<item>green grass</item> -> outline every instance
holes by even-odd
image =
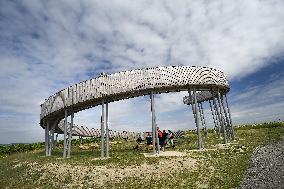
[[[252,126],[240,127],[236,130],[237,138],[228,148],[215,150],[195,151],[189,151],[197,147],[197,136],[192,132],[188,132],[183,138],[179,139],[175,150],[180,151],[186,151],[189,156],[197,160],[198,162],[194,169],[184,169],[180,171],[173,171],[169,170],[166,174],[162,173],[160,178],[153,177],[148,178],[140,177],[125,177],[121,179],[107,181],[103,187],[99,185],[95,188],[194,188],[234,188],[239,185],[249,164],[252,153],[256,147],[275,142],[284,137],[284,130],[283,123],[275,125],[274,123],[258,126]],[[92,168],[98,166],[105,166],[110,169],[114,167],[122,169],[132,166],[138,166],[142,164],[149,164],[154,166],[158,166],[160,161],[170,161],[175,158],[145,158],[140,152],[152,152],[146,149],[138,150],[134,150],[135,142],[129,142],[121,141],[121,143],[111,145],[111,158],[106,160],[99,160],[100,155],[100,151],[99,147],[88,150],[80,150],[78,146],[72,146],[72,154],[70,159],[62,159],[62,148],[56,148],[51,157],[45,157],[43,149],[29,152],[17,153],[9,155],[2,155],[0,158],[0,188],[68,188],[69,183],[75,182],[72,173],[68,174],[62,180],[56,177],[44,169],[30,171],[33,166],[32,163],[37,163],[37,167],[43,166],[49,163],[55,164],[77,166],[79,165]],[[210,131],[208,139],[203,138],[205,149],[213,149],[218,144],[222,143],[222,140],[218,138],[216,134]],[[44,174],[48,174],[48,179],[37,182]],[[83,188],[94,187],[87,182],[83,182]],[[88,180],[90,175],[86,174],[84,178]],[[77,188],[81,186],[73,184],[73,188]],[[22,165],[14,167],[20,163]]]

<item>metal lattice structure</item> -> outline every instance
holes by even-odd
[[[226,94],[229,90],[229,84],[223,72],[213,68],[188,66],[174,66],[170,67],[163,67],[140,69],[109,74],[101,74],[99,77],[84,81],[62,90],[51,96],[41,105],[40,124],[46,131],[46,154],[50,156],[51,152],[49,142],[55,132],[64,131],[64,157],[70,153],[70,141],[72,137],[72,132],[67,133],[68,127],[68,121],[65,121],[64,127],[60,129],[58,125],[63,118],[71,117],[71,126],[73,122],[74,113],[96,106],[102,105],[101,135],[102,145],[102,159],[104,156],[104,131],[106,126],[107,154],[108,158],[108,140],[109,136],[108,123],[108,103],[125,99],[146,95],[150,95],[151,99],[152,122],[153,134],[156,134],[156,120],[154,106],[154,94],[170,92],[186,91],[191,90],[200,91],[198,99],[202,99],[202,94],[207,94],[206,91],[212,91],[216,94]],[[155,152],[155,137],[153,137],[154,154]]]
[[[85,126],[81,126],[74,124],[73,123],[72,130],[72,134],[73,136],[88,137],[100,138],[101,137],[101,133],[100,129],[90,128],[89,128]],[[121,138],[125,139],[125,138],[129,139],[134,140],[138,138],[140,134],[140,132],[118,131],[109,130],[109,137],[112,138]],[[64,132],[64,120],[61,120],[58,124],[58,128]],[[69,134],[71,126],[71,124],[69,121],[67,124],[67,134]]]

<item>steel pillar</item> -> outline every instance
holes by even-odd
[[[160,151],[160,147],[158,133],[157,128],[156,115],[155,116],[155,122],[156,136],[155,134],[157,143],[156,149],[157,147],[157,152],[159,155]],[[155,110],[154,113],[155,115]]]
[[[219,130],[219,134],[218,132],[220,138],[221,136],[221,130],[223,126],[223,122],[221,117],[217,103],[217,101],[214,96],[212,91],[213,99],[213,103],[215,107],[217,119],[219,123],[219,127],[220,125]]]
[[[205,130],[206,138],[208,138],[208,130],[205,122],[205,118],[204,114],[203,107],[202,103],[200,103],[201,111],[203,122],[203,126],[204,124]]]
[[[195,121],[195,112],[194,107],[193,104],[194,106],[193,100],[193,96],[192,98],[191,92],[189,89],[188,92],[190,98],[192,110],[194,118]]]
[[[51,136],[51,150],[53,150],[55,145],[54,135],[55,133],[55,129],[56,125],[54,124],[52,129]]]
[[[217,91],[218,98],[218,102],[220,110],[220,117],[222,124],[222,129],[224,141],[225,145],[227,143],[227,139],[225,126],[223,117],[223,113],[221,105],[221,101],[220,96],[219,87]]]
[[[108,112],[108,102],[106,102],[106,158],[109,158],[109,127]]]
[[[210,109],[211,111],[214,123],[216,132],[218,133],[219,132],[218,129],[217,121],[215,119],[215,114],[214,116],[215,113],[213,111],[211,100],[209,100]]]
[[[225,99],[228,111],[228,112],[230,123],[232,134],[232,138],[234,141],[235,137],[235,133],[232,122],[231,114],[227,99],[227,95],[225,93]]]
[[[53,143],[51,142],[53,142],[52,137],[53,135],[51,134],[55,131],[53,129],[54,127],[53,125],[51,128],[49,124],[48,138],[48,156],[51,156]]]
[[[196,114],[195,118],[197,130],[198,138],[198,149],[202,149],[203,147],[202,137],[201,134],[199,126],[199,122],[198,113],[197,114],[198,110],[196,95],[196,89],[194,86],[193,90],[194,102],[194,108],[196,113],[195,116]]]
[[[218,121],[218,127],[219,125],[218,129],[219,133],[218,131],[219,139],[221,137],[221,133],[222,123],[220,118],[219,113],[217,110],[218,107],[217,102],[217,101],[214,102],[213,100],[215,114],[216,118],[217,123]]]
[[[104,131],[105,117],[104,102],[104,100],[102,100],[102,109],[101,124],[101,159],[104,159]]]
[[[47,118],[47,121],[45,129],[45,152],[46,156],[49,156],[49,121]]]
[[[223,95],[221,97],[221,101],[225,116],[226,120],[226,127],[227,135],[231,137],[232,139],[232,135],[230,129],[231,131],[230,124],[230,123],[228,115],[226,108],[224,104]]]
[[[152,91],[151,90],[150,97],[151,101],[151,105],[152,121],[152,138],[153,152],[154,156],[157,152],[156,149],[157,130],[155,122],[155,118],[154,103],[154,96]],[[157,147],[160,147],[158,146],[159,144],[157,143]]]
[[[69,132],[68,135],[69,133],[68,138],[68,149],[67,158],[70,158],[71,148],[72,135],[73,125],[74,112],[72,110],[71,117],[71,123],[69,128]]]
[[[198,112],[199,114],[202,127],[203,129],[204,127],[204,125],[203,118],[201,110],[200,103],[197,103],[198,109],[199,111]]]
[[[68,114],[67,109],[65,109],[65,113],[64,128],[64,145],[63,149],[64,147],[63,152],[63,158],[66,158],[67,144],[67,137],[66,139],[67,135],[67,129],[68,119],[67,121]]]

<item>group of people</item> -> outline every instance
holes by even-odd
[[[157,132],[159,141],[159,145],[161,149],[162,150],[164,151],[165,150],[165,146],[169,144],[174,148],[175,147],[174,140],[174,136],[173,131],[172,133],[169,129],[167,133],[166,130],[161,131],[158,126],[157,128]],[[146,141],[147,145],[152,145],[152,136],[149,132],[148,135],[146,137]],[[138,137],[137,141],[138,142],[141,142],[142,140],[141,138],[140,141],[138,141],[139,139]]]
[[[170,144],[173,148],[175,147],[174,142],[174,135],[169,129],[167,133],[165,130],[161,131],[158,126],[157,128],[158,136],[159,140],[159,144],[162,151],[166,150],[165,149],[165,147],[169,142]]]

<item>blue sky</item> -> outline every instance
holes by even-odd
[[[284,55],[284,2],[280,0],[218,1],[127,1],[41,1],[37,0],[11,1],[1,0],[0,5],[0,143],[44,141],[44,133],[39,124],[40,104],[52,94],[70,85],[97,76],[100,72],[113,73],[119,71],[139,68],[178,65],[192,65],[213,67],[224,71],[230,82],[231,88],[229,99],[234,124],[239,124],[279,120],[284,120]],[[151,124],[149,96],[110,103],[110,127],[115,130],[130,130],[137,131],[150,130]],[[156,95],[157,119],[159,127],[167,129],[190,129],[194,127],[191,109],[182,104],[182,98],[186,93],[175,93]],[[80,112],[75,115],[75,123],[82,125],[99,128],[100,113],[100,106]],[[207,104],[204,104],[207,125],[212,126],[212,120]]]

